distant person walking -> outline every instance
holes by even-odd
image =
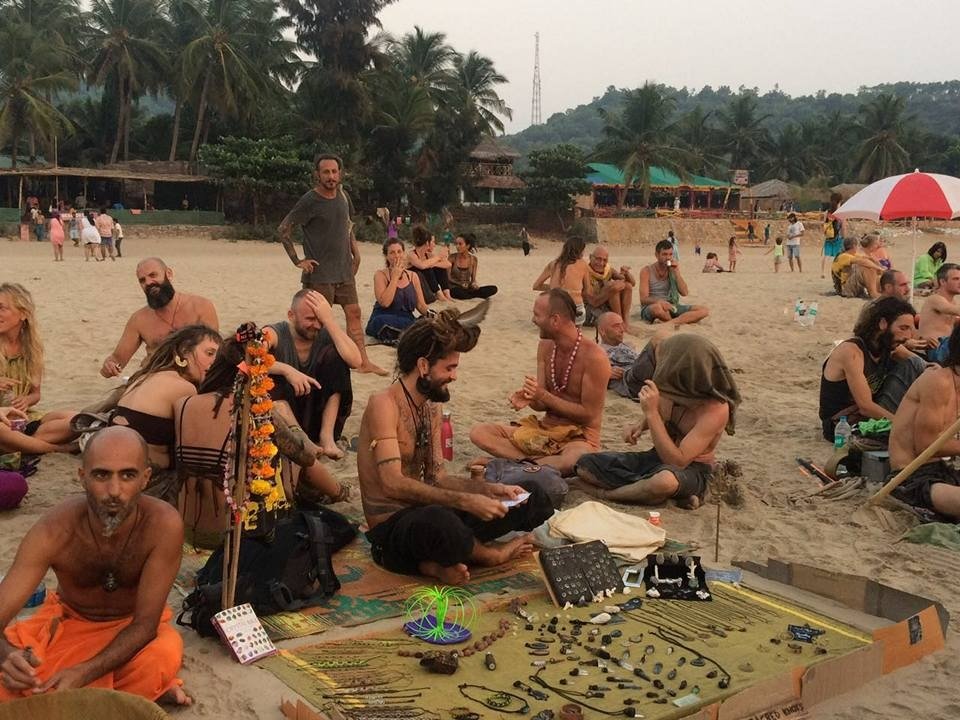
[[[63,261],[63,248],[65,237],[65,232],[62,220],[59,212],[53,210],[49,222],[49,236],[53,248],[55,261]]]
[[[353,205],[341,186],[342,160],[336,155],[321,155],[316,159],[314,170],[315,187],[302,196],[281,223],[278,230],[283,245],[292,263],[302,270],[301,280],[303,287],[315,290],[324,296],[330,305],[341,305],[345,313],[347,332],[360,349],[363,360],[358,372],[387,375],[387,371],[372,363],[367,356],[355,278],[360,264],[360,255],[352,224]],[[305,258],[300,259],[294,246],[292,235],[294,225],[302,226],[304,240],[303,245]]]
[[[795,213],[791,212],[788,216],[788,222],[786,247],[788,262],[792,273],[794,270],[794,259],[796,259],[798,272],[802,272],[802,265],[800,255],[801,238],[805,232],[804,226]]]
[[[114,218],[114,222],[112,231],[112,235],[117,257],[122,257],[121,247],[124,236],[122,227],[118,219]]]
[[[838,219],[834,214],[842,201],[842,196],[838,193],[831,193],[829,208],[823,215],[823,229],[824,237],[821,261],[821,278],[825,277],[825,267],[828,262],[827,258],[831,258],[830,263],[843,251],[844,225],[842,220]]]
[[[113,242],[113,228],[114,220],[108,213],[105,206],[96,217],[94,223],[99,234],[100,238],[100,254],[101,260],[105,260],[108,254],[111,260],[115,261]]]

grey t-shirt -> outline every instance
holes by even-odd
[[[333,200],[322,197],[312,188],[299,199],[287,216],[284,222],[302,226],[304,238],[304,254],[306,259],[314,260],[319,264],[311,274],[304,273],[302,279],[305,284],[335,284],[350,281],[353,277],[352,257],[350,243],[350,219],[353,213],[352,202],[341,189]]]

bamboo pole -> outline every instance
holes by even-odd
[[[239,557],[243,527],[242,520],[242,508],[246,494],[247,464],[247,449],[249,433],[251,400],[250,391],[250,380],[248,376],[244,386],[242,402],[239,414],[237,437],[235,445],[236,462],[236,471],[232,493],[238,511],[234,516],[224,550],[222,594],[221,599],[223,609],[233,607],[235,599]],[[252,366],[251,359],[248,354],[245,361],[248,367]]]
[[[946,429],[915,459],[893,477],[874,495],[868,500],[868,504],[875,504],[882,500],[907,479],[922,465],[937,453],[946,442],[960,430],[960,416]]]
[[[721,511],[722,499],[718,495],[717,502],[716,531],[715,542],[715,563],[719,563],[720,525],[721,527]]]

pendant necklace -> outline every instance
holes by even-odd
[[[396,380],[401,386],[411,411],[415,428],[415,447],[414,454],[421,471],[421,478],[429,482],[428,474],[432,477],[428,470],[431,464],[429,455],[430,441],[430,432],[429,413],[424,414],[425,402],[422,406],[418,407],[402,380]]]
[[[109,567],[103,575],[101,585],[104,590],[109,593],[116,591],[119,587],[115,565],[124,554],[137,527],[139,520],[140,509],[138,504],[136,508],[135,520],[126,540],[123,545],[120,551],[113,559]],[[93,539],[98,551],[102,554],[102,550],[91,522],[89,514],[87,512],[87,522]]]
[[[558,392],[563,392],[567,387],[574,362],[580,346],[582,338],[582,333],[578,328],[576,341],[563,376],[562,383],[558,382],[556,374],[556,367],[557,345],[555,341],[550,360],[550,371],[551,379],[554,389]]]
[[[155,310],[157,317],[170,326],[172,330],[176,330],[174,324],[177,313],[178,312],[181,299],[182,298],[178,297],[173,310],[170,320],[168,320],[162,316],[161,316],[159,312]]]

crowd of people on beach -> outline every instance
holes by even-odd
[[[85,261],[93,260],[97,262],[122,257],[123,228],[118,219],[110,215],[109,208],[103,207],[98,211],[66,204],[51,205],[44,211],[38,198],[32,197],[27,199],[21,223],[21,233],[28,235],[32,233],[36,241],[41,242],[48,240],[51,244],[55,262],[62,262],[64,258],[64,247],[67,239],[76,247],[82,247]]]
[[[412,227],[413,247],[407,248],[387,217],[383,267],[374,270],[372,311],[364,328],[356,280],[361,258],[352,229],[353,204],[342,188],[342,160],[322,154],[315,163],[315,187],[301,197],[278,228],[283,247],[302,279],[284,317],[264,324],[264,337],[276,361],[270,368],[276,445],[292,470],[285,479],[294,506],[309,509],[347,501],[353,491],[333,463],[344,458],[343,426],[354,410],[351,372],[389,374],[367,356],[367,338],[396,348],[396,375],[366,399],[355,447],[360,496],[373,561],[393,572],[426,576],[452,585],[468,582],[472,566],[499,566],[533,551],[533,531],[551,516],[571,482],[599,500],[654,506],[670,501],[695,510],[704,500],[722,436],[733,433],[741,397],[734,375],[706,333],[678,331],[710,316],[707,306],[682,302],[690,292],[680,268],[678,239],[672,234],[655,245],[653,260],[638,271],[611,261],[609,248],[597,244],[584,260],[586,242],[573,236],[533,282],[532,321],[538,332],[536,366],[518,374],[501,420],[475,425],[468,436],[481,453],[461,475],[444,465],[441,406],[450,400],[461,357],[482,342],[482,321],[497,287],[483,284],[475,236],[451,232],[457,252],[448,254],[425,226]],[[44,351],[31,294],[15,282],[0,284],[0,452],[9,466],[28,478],[43,453],[81,453],[79,476],[84,492],[47,511],[26,536],[0,588],[0,700],[53,689],[86,686],[109,687],[179,704],[191,702],[177,678],[183,643],[169,625],[167,598],[177,572],[184,538],[198,548],[219,548],[230,525],[222,481],[230,463],[235,376],[244,358],[243,344],[221,330],[214,302],[174,287],[174,267],[157,257],[141,259],[134,270],[146,303],[130,316],[99,372],[123,383],[101,402],[89,407],[36,413],[44,374]],[[960,342],[953,299],[960,291],[960,266],[942,265],[935,269],[936,289],[921,314],[919,337],[900,273],[888,268],[875,284],[882,297],[866,306],[850,340],[839,344],[822,367],[820,418],[826,440],[841,416],[894,419],[890,458],[900,469],[959,414],[955,367],[960,367]],[[902,489],[902,499],[946,515],[960,516],[956,476],[933,462]],[[624,441],[632,445],[648,434],[650,447],[642,452],[604,451],[600,439],[609,393],[636,401],[638,420],[623,428]],[[9,624],[49,568],[60,584],[31,619]],[[638,321],[658,325],[647,345],[638,352],[624,339]],[[788,260],[800,269],[799,231],[788,231]],[[297,226],[303,232],[303,257],[292,240]],[[138,368],[130,363],[142,345],[147,357]],[[739,248],[732,240],[729,269],[734,272]],[[345,328],[334,317],[334,304],[344,309]],[[941,454],[960,450],[952,439]]]

